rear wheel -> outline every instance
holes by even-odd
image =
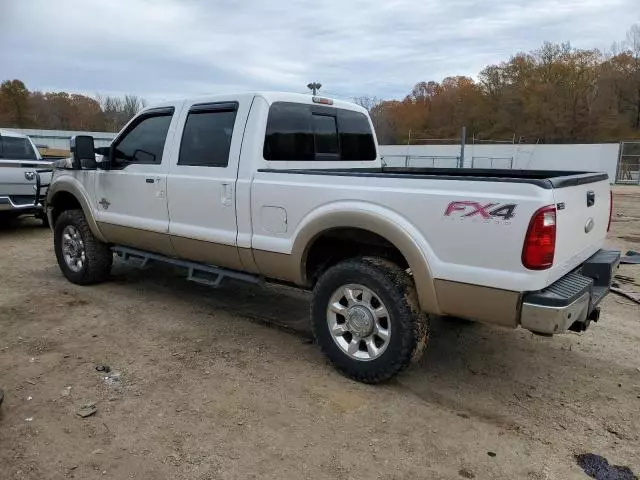
[[[59,266],[66,278],[73,283],[84,285],[102,282],[108,278],[113,260],[113,254],[108,245],[97,240],[91,231],[82,210],[65,210],[56,220],[54,232],[54,248]]]
[[[367,383],[377,383],[393,377],[422,355],[428,336],[428,318],[419,308],[413,279],[402,269],[389,261],[377,258],[366,257],[345,261],[327,270],[320,278],[315,287],[311,309],[312,325],[317,342],[336,368],[350,378]]]

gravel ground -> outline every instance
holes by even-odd
[[[55,263],[50,232],[28,219],[0,227],[0,383],[6,394],[0,413],[0,479],[248,479],[586,479],[574,456],[593,453],[640,473],[640,307],[614,294],[605,299],[601,320],[584,333],[545,338],[523,331],[434,319],[430,342],[423,360],[391,382],[377,386],[358,385],[334,372],[311,342],[307,323],[309,296],[296,290],[229,283],[216,291],[186,282],[179,271],[157,265],[142,270],[117,261],[110,283],[82,288],[65,281]],[[640,250],[640,188],[616,188],[616,206],[610,246]],[[625,288],[640,291],[640,266],[622,266],[619,273],[636,279]],[[95,404],[95,413],[83,419],[77,413],[80,407]],[[109,365],[111,372],[96,372],[97,365]]]

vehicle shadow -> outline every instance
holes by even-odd
[[[0,215],[0,235],[14,232],[18,230],[25,231],[32,230],[41,231],[46,228],[43,226],[42,221],[32,216],[27,215],[20,217],[15,217]]]

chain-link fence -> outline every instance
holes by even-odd
[[[640,184],[640,142],[621,142],[620,144],[619,157],[616,176],[616,183],[623,184]]]

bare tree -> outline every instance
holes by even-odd
[[[381,143],[390,143],[394,137],[392,131],[391,124],[387,109],[384,101],[374,96],[367,96],[365,95],[352,98],[354,102],[368,111],[370,116],[379,141]]]
[[[632,58],[632,76],[634,100],[635,117],[634,126],[636,130],[640,130],[640,24],[633,24],[627,32],[625,45],[629,51]]]
[[[124,97],[106,96],[97,95],[96,99],[99,103],[103,112],[105,128],[108,131],[118,131],[146,105],[146,101],[138,96],[132,95],[125,95]]]

